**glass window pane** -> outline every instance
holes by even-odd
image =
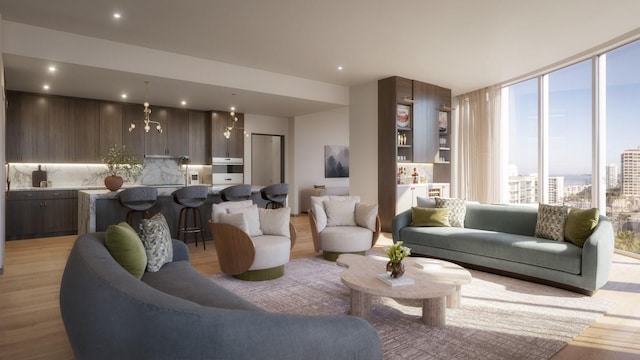
[[[549,116],[548,126],[549,204],[564,204],[580,208],[591,208],[592,150],[592,60],[587,60],[577,64],[558,70],[549,74]]]
[[[607,172],[607,216],[612,220],[616,234],[616,248],[640,254],[640,120],[638,116],[640,112],[640,40],[606,54],[606,150]]]
[[[509,165],[508,170],[509,182],[509,203],[533,204],[538,202],[537,180],[538,164],[538,83],[536,78],[509,86],[509,105]]]

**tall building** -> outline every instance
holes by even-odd
[[[606,165],[606,185],[607,189],[613,188],[617,186],[618,186],[618,179],[617,166],[615,163],[611,163]]]
[[[622,194],[625,196],[640,196],[640,148],[623,150],[621,157],[622,189]]]
[[[551,176],[548,178],[548,182],[549,191],[548,189],[549,198],[548,200],[549,204],[553,204],[558,205],[563,204],[564,198],[564,176]]]

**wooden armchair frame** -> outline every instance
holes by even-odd
[[[308,213],[310,224],[312,237],[314,245],[315,252],[319,252],[323,249],[320,248],[320,236],[318,230],[315,214],[313,209],[309,209]],[[376,215],[376,221],[375,230],[372,237],[372,242],[371,247],[375,246],[376,243],[380,235],[381,231],[381,223],[379,215]]]
[[[215,223],[210,220],[209,222],[222,273],[233,275],[240,275],[247,272],[253,263],[255,258],[255,248],[253,240],[248,234],[238,227],[229,224],[219,223]],[[297,236],[297,232],[293,224],[289,223],[291,250],[295,244]]]

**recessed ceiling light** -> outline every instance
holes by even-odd
[[[181,102],[181,106],[182,104],[183,106],[187,104],[188,103],[184,100],[182,100]]]
[[[124,99],[126,99],[128,97],[127,94],[123,93],[122,95],[121,93],[121,98]]]
[[[121,14],[117,12],[113,14],[113,16],[115,19],[119,19],[121,18]]]
[[[43,85],[43,89],[45,90],[49,90],[50,86],[48,84],[44,84],[46,85]]]
[[[338,66],[337,69],[339,70],[343,70],[343,66]]]
[[[56,67],[52,65],[53,66],[49,66],[48,69],[49,72],[52,73],[56,71]]]

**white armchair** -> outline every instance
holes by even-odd
[[[212,219],[209,221],[213,239],[222,272],[243,280],[257,281],[278,278],[284,274],[284,265],[290,261],[290,252],[296,241],[296,229],[290,222],[290,208],[270,209],[259,208],[249,200],[244,201],[226,202],[219,204],[214,204],[212,208]]]
[[[373,205],[361,204],[358,196],[322,196],[318,197],[311,197],[311,205],[309,216],[314,247],[316,252],[323,251],[323,256],[326,260],[335,261],[339,255],[345,253],[364,254],[375,245],[380,234],[381,227],[377,204]]]

